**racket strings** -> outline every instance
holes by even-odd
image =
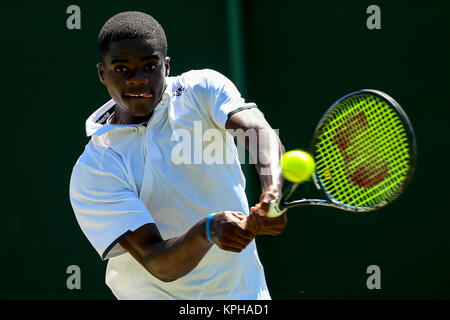
[[[396,112],[383,100],[375,96],[365,94],[348,98],[335,107],[328,117],[324,121],[315,147],[316,171],[326,192],[338,201],[351,206],[362,207],[372,206],[386,200],[395,194],[406,177],[409,166],[409,146],[408,137],[404,127]]]
[[[376,183],[378,181],[372,176],[377,174],[372,171],[379,171],[380,165],[373,164],[375,159],[376,161],[377,148],[373,146],[374,137],[366,134],[363,134],[358,136],[360,138],[353,141],[353,145],[355,150],[361,150],[362,146],[361,143],[365,143],[369,145],[368,150],[373,152],[366,153],[370,157],[360,157],[359,161],[354,161],[355,165],[353,166],[359,166],[362,162],[366,164],[363,169],[353,173],[352,179],[354,183],[357,183],[360,187],[364,187],[366,188],[370,186],[369,182],[371,181]],[[358,128],[351,128],[353,133]],[[382,167],[386,171],[386,165]],[[366,183],[362,182],[366,179]],[[373,170],[377,168],[379,170]],[[360,199],[356,199],[357,202]],[[378,178],[382,179],[383,177]],[[384,175],[386,175],[385,171]]]

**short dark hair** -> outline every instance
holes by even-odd
[[[115,15],[108,20],[104,25],[101,30],[98,37],[98,44],[102,60],[109,47],[111,42],[130,39],[150,39],[154,41],[156,46],[160,49],[164,57],[167,55],[167,42],[164,30],[160,24],[151,16],[145,13],[134,11],[126,11]]]

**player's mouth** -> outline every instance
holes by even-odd
[[[148,99],[153,98],[153,94],[149,93],[124,93],[125,97],[130,98],[144,98]]]

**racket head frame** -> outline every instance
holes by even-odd
[[[376,210],[387,205],[396,199],[403,191],[409,183],[415,170],[416,164],[417,148],[415,136],[411,122],[402,108],[392,97],[380,91],[372,89],[363,89],[348,94],[337,100],[323,115],[316,128],[310,145],[309,152],[314,156],[316,153],[316,142],[319,136],[322,132],[323,127],[327,124],[328,119],[333,116],[335,108],[343,101],[353,96],[365,94],[373,95],[378,97],[390,106],[392,110],[396,113],[406,131],[410,148],[408,150],[410,158],[409,168],[405,179],[401,185],[392,196],[372,206],[361,207],[353,206],[340,202],[327,192],[326,188],[315,171],[313,174],[313,182],[316,187],[324,198],[328,201],[330,206],[346,210],[352,212],[366,212]],[[328,205],[322,201],[312,200],[315,205]],[[309,204],[307,199],[304,204]],[[298,202],[298,205],[302,205],[303,203]]]

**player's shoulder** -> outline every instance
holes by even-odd
[[[221,78],[225,76],[221,73],[215,70],[206,68],[206,69],[191,70],[183,73],[181,76],[188,79],[195,81],[195,80],[199,81],[206,79],[210,79]]]
[[[191,70],[183,73],[177,77],[179,82],[184,85],[185,88],[192,88],[196,89],[201,88],[205,88],[205,89],[217,86],[223,84],[229,80],[221,73],[215,70],[211,69],[201,69],[197,70]]]

